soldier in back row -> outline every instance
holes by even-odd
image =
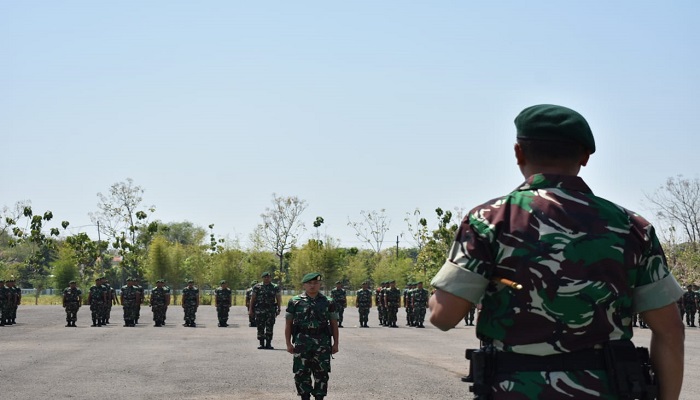
[[[249,314],[255,316],[257,328],[257,338],[259,342],[259,349],[273,349],[271,343],[273,336],[273,330],[276,316],[279,315],[281,308],[281,296],[279,287],[272,282],[272,276],[268,271],[261,275],[263,282],[254,286],[251,298]]]
[[[153,315],[154,325],[156,327],[162,327],[165,323],[167,308],[170,303],[170,289],[164,286],[165,282],[162,278],[156,281],[156,288],[151,290],[150,303]]]
[[[336,287],[331,290],[330,294],[333,301],[335,303],[336,311],[338,315],[338,327],[340,328],[344,326],[342,324],[343,320],[344,309],[347,308],[347,297],[345,289],[343,289],[342,285],[342,281],[335,281]]]
[[[187,285],[182,292],[182,306],[184,310],[184,326],[189,327],[196,327],[196,314],[199,304],[199,289],[194,286],[194,280],[188,280]]]
[[[423,288],[423,281],[419,281],[414,284],[416,288],[412,290],[411,297],[412,306],[414,318],[413,321],[413,326],[420,328],[424,328],[424,320],[430,294],[427,290]]]
[[[92,320],[92,327],[99,327],[103,325],[103,308],[106,301],[106,294],[101,284],[101,280],[99,277],[95,279],[95,284],[89,288],[88,297],[88,303],[90,307]]]
[[[682,296],[682,302],[686,319],[686,323],[688,327],[695,327],[695,316],[697,311],[698,305],[698,294],[693,289],[693,285],[687,285],[687,290]]]
[[[396,281],[392,279],[389,283],[389,287],[386,291],[384,295],[384,306],[386,310],[386,320],[387,326],[394,328],[398,328],[397,321],[397,315],[401,300],[401,294],[400,290],[396,286]]]
[[[6,300],[4,310],[5,315],[4,320],[5,325],[11,325],[16,324],[16,315],[18,307],[21,303],[21,299],[22,295],[20,288],[15,286],[15,279],[10,279],[5,282],[5,286]]]
[[[250,314],[251,307],[251,303],[250,301],[251,299],[254,286],[258,283],[256,280],[253,280],[250,287],[245,291],[245,302],[246,308],[248,313],[249,327],[256,327],[254,314]]]
[[[0,326],[6,326],[7,316],[6,307],[9,300],[9,291],[5,284],[4,280],[0,279]]]
[[[415,286],[414,282],[407,282],[406,286],[403,291],[403,302],[406,313],[406,320],[407,318],[406,326],[415,326],[414,317],[414,312],[412,302],[412,297]]]
[[[77,313],[82,303],[82,291],[76,286],[77,284],[75,280],[69,282],[69,286],[63,290],[62,305],[66,313],[66,320],[67,322],[66,327],[76,327],[77,317]]]
[[[368,282],[362,282],[362,289],[358,290],[356,294],[356,298],[355,303],[357,309],[358,307],[360,327],[368,328],[368,323],[369,313],[372,306],[372,291],[368,289]]]
[[[127,284],[121,287],[121,301],[123,309],[124,327],[135,327],[141,302],[141,291],[134,285],[135,279],[131,277],[127,279]]]
[[[215,303],[217,311],[218,325],[220,327],[227,327],[228,325],[229,312],[232,302],[232,292],[225,280],[220,280],[220,286],[215,291]]]

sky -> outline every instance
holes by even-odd
[[[636,211],[658,224],[646,198],[673,176],[698,177],[700,140],[700,3],[693,1],[509,1],[487,2],[443,1],[118,1],[0,1],[0,207],[29,199],[36,213],[51,209],[56,221],[70,220],[69,233],[85,232],[97,238],[88,214],[97,211],[98,194],[129,178],[145,190],[143,205],[157,208],[151,219],[167,222],[190,222],[203,227],[215,224],[214,233],[245,245],[273,196],[297,196],[309,204],[301,217],[307,228],[301,243],[315,233],[312,223],[318,215],[325,219],[320,233],[337,239],[341,246],[370,248],[356,237],[348,221],[361,221],[361,211],[384,211],[391,222],[384,247],[413,245],[404,219],[417,209],[435,226],[434,209],[465,210],[515,189],[523,180],[513,157],[514,117],[527,106],[544,103],[568,106],[588,119],[598,148],[580,174],[596,194]]]

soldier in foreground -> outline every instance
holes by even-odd
[[[562,106],[538,105],[523,110],[515,120],[517,139],[514,149],[516,161],[526,181],[511,193],[473,208],[463,220],[446,262],[431,282],[437,289],[430,301],[431,323],[444,331],[453,328],[477,302],[482,304],[475,332],[485,345],[469,353],[474,384],[472,389],[479,399],[582,399],[655,398],[656,387],[652,384],[643,354],[632,342],[632,314],[638,311],[652,331],[651,362],[659,383],[658,399],[677,399],[683,384],[684,330],[675,302],[683,292],[667,266],[664,253],[652,225],[640,216],[594,194],[578,175],[596,149],[588,122],[578,113]]]
[[[255,320],[255,316],[252,314],[250,314],[251,307],[251,303],[250,301],[252,296],[252,292],[254,287],[258,282],[256,280],[252,280],[250,288],[249,287],[245,292],[245,303],[247,311],[248,311],[249,327],[256,327]]]
[[[76,285],[76,281],[69,281],[69,286],[63,290],[62,305],[66,313],[66,320],[67,322],[66,327],[76,327],[77,313],[82,303],[82,292]]]
[[[372,291],[368,289],[368,282],[362,282],[362,289],[358,290],[356,294],[356,301],[355,299],[356,308],[358,308],[359,316],[360,327],[368,328],[368,323],[369,313],[372,306]]]
[[[331,290],[330,294],[333,301],[335,305],[338,316],[338,328],[343,327],[342,323],[343,319],[344,309],[347,308],[347,297],[345,289],[343,289],[342,285],[342,281],[336,281],[336,287]]]
[[[183,326],[188,327],[196,327],[196,314],[199,304],[199,292],[198,288],[194,286],[194,280],[188,280],[188,285],[183,289],[182,294],[182,306],[184,310],[184,322]]]
[[[327,394],[329,374],[331,370],[331,355],[338,352],[338,344],[339,334],[334,302],[320,293],[321,277],[320,273],[308,273],[302,279],[304,293],[290,298],[286,311],[285,337],[287,352],[294,355],[293,364],[294,380],[298,395],[304,400],[310,400],[312,394],[316,400],[323,399]]]
[[[273,349],[271,343],[273,336],[273,330],[276,316],[279,315],[281,308],[281,296],[279,287],[275,284],[271,282],[272,278],[270,272],[266,272],[261,275],[264,283],[254,286],[251,298],[251,306],[249,311],[249,315],[254,315],[257,327],[257,338],[259,342],[259,349]]]
[[[121,287],[121,302],[123,310],[124,327],[135,327],[138,314],[138,308],[140,308],[141,298],[141,291],[134,285],[135,279],[130,277],[131,278],[127,278],[127,284]]]
[[[154,323],[154,327],[162,327],[165,323],[167,308],[170,303],[170,289],[164,286],[165,282],[162,278],[156,281],[156,288],[152,289],[150,297],[150,305],[152,310]]]
[[[217,327],[227,327],[228,325],[229,312],[232,302],[232,292],[225,280],[220,280],[220,287],[215,290],[215,303],[217,311],[217,317],[219,322]]]

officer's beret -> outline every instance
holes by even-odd
[[[529,107],[523,110],[514,120],[517,131],[517,138],[522,139],[571,142],[579,143],[591,154],[595,152],[595,141],[591,130],[587,122],[582,115],[575,111],[565,107],[547,104],[542,104]]]
[[[416,285],[424,283],[421,281],[416,282],[414,284]]]
[[[254,281],[251,281],[251,286],[253,286],[257,284],[258,282],[256,280],[252,280]]]
[[[310,281],[319,280],[320,282],[321,278],[321,274],[317,272],[313,272],[305,275],[304,276],[302,279],[302,283],[306,283]]]
[[[188,285],[190,283],[194,283],[194,280],[190,279],[188,280],[187,281]]]
[[[225,284],[227,283],[226,280],[220,280],[219,284],[222,284],[220,285]]]
[[[262,277],[271,276],[270,272],[265,272],[261,274],[261,279]]]
[[[165,283],[164,279],[159,279],[155,282],[158,283]]]
[[[337,284],[335,285],[342,284],[342,281],[339,280],[334,283]]]
[[[71,284],[76,284],[76,281],[74,280],[72,280],[68,283]]]
[[[387,282],[391,284],[392,283],[396,283],[396,281],[395,280],[391,280]]]

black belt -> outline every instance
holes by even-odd
[[[606,369],[602,350],[591,350],[542,356],[504,352],[496,352],[496,364],[495,368],[498,373],[509,373],[521,371],[545,371],[549,372],[556,371],[597,370],[604,370]]]

